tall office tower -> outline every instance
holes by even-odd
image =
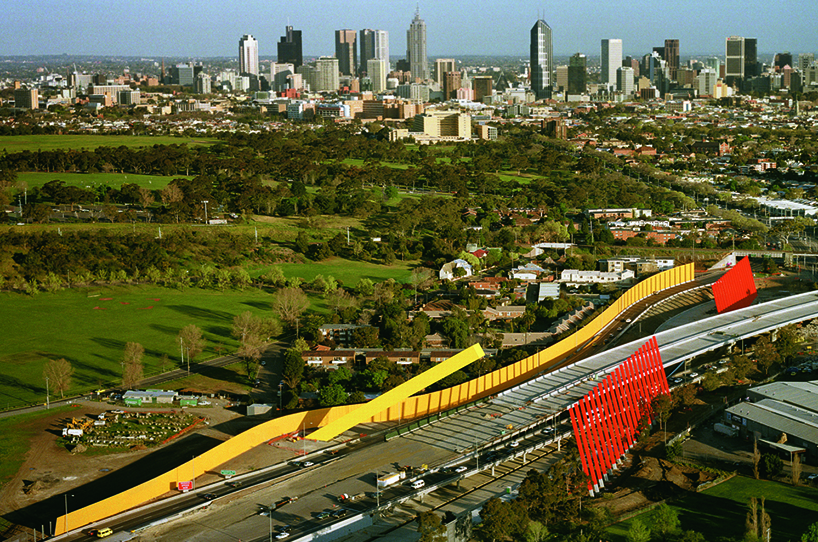
[[[539,18],[530,31],[530,54],[531,76],[531,87],[537,99],[547,99],[551,97],[553,65],[552,42],[552,28],[543,20]]]
[[[204,73],[199,73],[194,80],[194,92],[197,94],[211,94],[211,81],[210,76]]]
[[[721,62],[720,58],[716,57],[711,57],[705,60],[705,64],[706,68],[711,70],[715,73],[717,78],[720,77],[721,69]]]
[[[270,66],[270,84],[273,90],[277,92],[282,92],[290,88],[298,88],[293,86],[293,81],[292,76],[296,73],[295,66],[290,63],[277,63],[273,62]]]
[[[626,96],[630,96],[634,94],[635,88],[634,72],[632,68],[623,66],[617,69],[617,90],[621,92]]]
[[[457,99],[457,90],[461,88],[462,77],[460,71],[450,71],[445,74],[443,89],[444,100]]]
[[[33,110],[39,108],[39,94],[37,89],[18,88],[14,90],[15,109],[24,109]]]
[[[706,96],[714,96],[715,86],[718,80],[718,74],[719,73],[708,67],[707,69],[701,70],[696,78],[699,96],[701,97]]]
[[[670,72],[670,78],[673,80],[677,80],[677,72],[680,64],[679,43],[679,39],[666,39],[664,42],[664,53],[663,58],[666,60],[668,68]]]
[[[293,30],[292,26],[287,25],[285,35],[281,37],[277,45],[277,63],[291,63],[297,68],[303,64],[302,45],[302,35],[300,30]]]
[[[378,59],[386,61],[387,69],[389,68],[389,40],[387,31],[381,30],[364,29],[359,32],[360,52],[359,59],[361,71],[365,71],[369,60],[374,59]]]
[[[774,64],[776,71],[781,71],[786,66],[793,67],[793,55],[789,52],[785,52],[776,54],[774,60]]]
[[[567,90],[568,94],[572,95],[576,95],[585,93],[587,84],[587,73],[586,69],[587,63],[585,54],[580,53],[573,54],[569,61],[568,73]]]
[[[567,91],[568,87],[568,82],[569,66],[565,65],[560,65],[555,68],[555,75],[556,85],[557,89],[561,92]]]
[[[366,71],[371,82],[373,92],[378,93],[384,92],[387,88],[386,83],[388,68],[388,64],[386,60],[375,58],[367,60]]]
[[[639,60],[630,56],[626,56],[622,63],[622,67],[631,67],[634,71],[634,77],[636,81],[640,76],[640,64]]]
[[[456,63],[455,59],[440,58],[435,60],[433,78],[442,88],[444,86],[446,74],[456,70]]]
[[[491,76],[476,76],[473,81],[473,87],[475,95],[475,102],[482,102],[484,97],[493,95],[493,80]]]
[[[757,38],[744,38],[744,54],[745,76],[748,78],[757,76],[761,74],[761,66],[758,62],[757,57]]]
[[[805,72],[813,63],[815,61],[815,57],[814,53],[801,53],[798,57],[798,68],[801,72]]]
[[[345,29],[335,31],[335,57],[338,59],[340,72],[345,75],[354,75],[358,65],[357,48],[356,39],[357,35],[356,31]]]
[[[420,19],[418,8],[407,32],[407,56],[410,66],[410,71],[414,79],[419,79],[422,81],[429,79],[429,73],[427,59],[427,46],[426,25],[424,20]]]
[[[259,66],[258,41],[250,34],[242,36],[239,42],[239,62],[240,66],[239,71],[242,74],[248,74],[259,75]]]
[[[603,39],[601,42],[601,83],[613,86],[616,82],[616,69],[622,65],[622,39]]]
[[[336,57],[319,57],[316,61],[316,68],[317,72],[316,83],[316,88],[311,89],[317,91],[336,91],[340,88],[339,61]]]
[[[745,75],[745,41],[744,37],[733,36],[726,38],[725,78],[725,82],[728,86],[732,86],[736,83],[744,79]]]

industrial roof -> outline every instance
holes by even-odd
[[[786,434],[797,437],[811,443],[818,443],[818,414],[814,413],[770,399],[764,399],[756,403],[743,402],[728,408],[727,411],[730,415],[748,419],[765,426],[777,429]]]
[[[798,407],[812,412],[818,414],[818,381],[812,381],[810,382],[775,382],[750,389],[748,393],[755,400],[755,396],[769,398],[787,404],[794,405]]]

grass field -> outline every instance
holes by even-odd
[[[94,173],[90,174],[76,173],[59,173],[25,172],[18,173],[17,180],[26,183],[29,189],[40,187],[53,180],[63,181],[68,186],[72,186],[84,189],[93,189],[99,186],[111,187],[119,189],[124,184],[132,183],[150,189],[161,189],[167,186],[175,178],[192,178],[183,176],[161,176],[107,173]]]
[[[258,290],[220,292],[192,289],[181,291],[156,287],[114,287],[80,291],[72,290],[32,297],[16,294],[0,294],[0,321],[4,322],[3,339],[0,343],[0,409],[45,401],[44,367],[49,359],[64,358],[71,362],[75,370],[72,391],[86,391],[115,384],[121,380],[121,359],[125,343],[131,341],[141,343],[145,348],[146,374],[158,374],[162,355],[170,357],[168,369],[175,367],[179,360],[178,331],[187,324],[196,324],[202,329],[208,341],[207,349],[198,359],[215,356],[214,347],[221,344],[230,353],[239,345],[230,335],[233,316],[248,310],[260,315],[270,316],[271,295]]]
[[[101,146],[112,147],[127,146],[125,147],[141,147],[159,144],[164,145],[178,144],[199,145],[209,145],[215,143],[215,140],[196,138],[165,136],[79,135],[27,135],[25,136],[0,136],[0,149],[11,153],[25,151],[77,149],[86,149],[91,150]]]
[[[40,418],[71,410],[70,405],[55,407],[50,410],[14,416],[0,419],[0,435],[4,435],[0,442],[0,485],[4,484],[17,473],[24,460],[25,456],[29,449],[29,439],[35,432],[31,422]]]
[[[678,512],[683,530],[700,531],[709,542],[723,536],[738,539],[743,536],[746,515],[751,497],[766,497],[766,510],[771,516],[772,539],[777,540],[798,540],[809,525],[818,521],[818,489],[807,487],[796,487],[775,482],[738,476],[701,493],[690,493],[669,505]],[[612,542],[624,542],[631,523],[635,517],[610,527],[608,533]],[[638,516],[647,526],[650,522],[646,517]]]
[[[350,287],[356,285],[361,278],[367,278],[377,282],[392,278],[399,282],[408,282],[414,262],[403,262],[397,261],[392,266],[388,266],[365,262],[351,261],[340,258],[332,258],[321,262],[312,262],[301,264],[278,264],[286,277],[297,276],[309,281],[313,280],[319,274],[325,277],[331,276],[340,281],[346,286]]]

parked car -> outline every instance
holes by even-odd
[[[323,512],[319,512],[316,516],[316,519],[321,520],[327,519],[331,516],[330,512],[326,511],[321,511]]]

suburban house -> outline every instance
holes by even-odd
[[[342,365],[354,365],[356,355],[356,351],[352,350],[338,350],[322,351],[314,350],[302,352],[301,356],[307,365],[315,366],[330,367],[336,368]]]
[[[533,263],[528,263],[526,265],[511,269],[511,278],[526,281],[536,281],[541,275],[549,272],[547,270]]]
[[[455,270],[459,268],[465,271],[464,277],[469,277],[473,275],[473,268],[467,261],[460,259],[453,260],[454,261],[444,264],[440,270],[439,275],[439,280],[452,280],[456,277]]]
[[[488,307],[482,311],[487,320],[492,321],[500,319],[512,319],[520,317],[524,314],[526,309],[525,305],[507,305],[509,306],[492,307]]]

